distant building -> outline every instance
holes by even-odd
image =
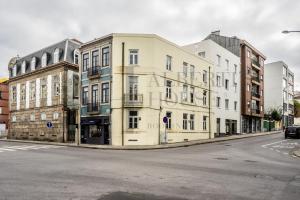
[[[15,139],[23,139],[62,142],[71,142],[75,140],[76,121],[76,117],[78,109],[79,99],[79,85],[78,64],[80,56],[78,50],[81,43],[76,40],[71,39],[67,39],[37,51],[21,58],[13,58],[10,62],[9,66],[10,112],[10,128],[8,138]]]
[[[207,39],[200,42],[184,46],[184,48],[192,52],[198,56],[208,59],[214,63],[214,74],[212,74],[213,84],[213,89],[214,97],[212,106],[215,115],[216,129],[214,130],[215,136],[221,136],[235,134],[240,134],[240,117],[241,113],[240,96],[240,69],[241,71],[240,62],[240,58],[211,39]]]
[[[9,96],[8,83],[7,78],[0,78],[0,136],[5,134],[6,133],[8,128],[9,112],[8,106]]]
[[[294,101],[293,103],[294,97],[294,76],[293,72],[289,69],[288,65],[281,61],[269,63],[265,65],[265,113],[271,109],[276,109],[281,110],[282,114],[282,125],[286,127],[294,123]]]
[[[245,133],[262,132],[262,125],[264,114],[264,62],[266,58],[262,53],[249,43],[245,40],[240,39],[236,36],[230,37],[220,35],[220,31],[215,31],[210,34],[206,39],[210,39],[231,52],[240,58],[241,68],[240,70],[241,74],[240,78],[241,90],[241,103],[240,101],[241,109],[241,132]]]
[[[214,130],[213,113],[210,108],[211,100],[210,79],[208,75],[212,64],[204,59],[185,50],[179,46],[153,34],[110,34],[83,44],[80,49],[82,57],[80,65],[81,83],[81,143],[117,145],[156,145],[163,142],[173,143],[193,140],[206,139],[213,137],[211,130]],[[166,122],[162,122],[165,116]]]

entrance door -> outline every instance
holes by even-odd
[[[220,122],[220,118],[217,118],[217,136],[220,136],[220,127],[221,123]]]

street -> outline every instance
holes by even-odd
[[[66,199],[79,200],[111,200],[116,199],[127,200],[152,199],[156,200],[165,199],[175,200],[192,199],[198,200],[207,199],[245,199],[249,200],[259,199],[298,200],[300,196],[300,158],[294,157],[288,153],[296,147],[300,147],[300,140],[292,139],[284,140],[283,133],[271,135],[188,147],[169,149],[138,151],[102,150],[48,145],[41,145],[25,143],[6,142],[0,141],[0,200]]]

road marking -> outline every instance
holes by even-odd
[[[279,141],[267,144],[263,145],[261,146],[265,148],[268,146],[279,143],[284,141],[288,141],[286,140],[283,140]]]
[[[1,151],[16,151],[14,149],[4,148],[0,148]]]
[[[0,147],[0,153],[7,152],[20,151],[34,150],[45,149],[58,148],[62,148],[63,146],[47,145],[31,145],[29,146],[24,145],[20,146],[10,146]]]

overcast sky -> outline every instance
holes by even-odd
[[[264,0],[159,0],[43,0],[0,0],[0,76],[7,76],[7,64],[10,58],[17,55],[23,56],[51,44],[67,38],[76,38],[84,42],[114,32],[154,33],[180,45],[196,42],[201,40],[214,30],[221,30],[222,35],[231,36],[235,35],[249,42],[267,56],[267,63],[282,60],[291,68],[295,75],[296,88],[300,91],[300,33],[288,34],[282,34],[281,30],[300,30],[300,0],[282,0],[278,1]]]

